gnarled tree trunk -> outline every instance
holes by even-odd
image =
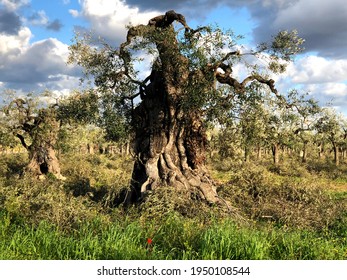
[[[31,140],[31,144],[28,145],[23,135],[18,132],[16,136],[20,139],[22,145],[27,149],[29,156],[29,162],[25,169],[27,171],[38,176],[50,174],[54,175],[58,179],[64,180],[65,178],[61,173],[59,161],[56,155],[55,147],[58,136],[59,127],[59,123],[56,119],[55,113],[51,110],[41,110],[33,122],[24,124],[23,129]]]
[[[197,192],[201,198],[213,203],[219,200],[216,190],[212,181],[209,177],[205,165],[205,159],[206,137],[204,128],[199,115],[193,112],[183,112],[178,103],[176,103],[175,99],[171,99],[164,82],[155,83],[153,84],[156,94],[153,92],[147,92],[146,99],[136,108],[134,119],[136,123],[136,138],[135,147],[136,159],[132,177],[132,184],[133,190],[131,198],[132,201],[141,198],[146,191],[170,185],[171,186],[191,192]],[[172,94],[177,89],[169,87]]]
[[[204,128],[199,110],[184,111],[184,100],[189,92],[189,88],[187,91],[188,80],[193,78],[194,73],[189,72],[187,58],[180,54],[177,44],[175,32],[171,24],[175,20],[179,21],[187,28],[184,17],[171,11],[162,16],[151,20],[148,26],[159,29],[166,35],[156,40],[156,45],[159,52],[159,56],[148,79],[149,84],[142,88],[142,101],[134,111],[133,116],[133,124],[135,128],[135,141],[134,150],[136,157],[132,178],[131,191],[128,196],[128,202],[139,201],[147,191],[168,186],[174,187],[180,190],[186,190],[188,195],[193,193],[201,199],[213,203],[222,202],[217,194],[215,185],[208,175],[205,165],[205,151],[207,142]],[[125,46],[129,43],[131,38],[129,34],[134,34],[134,30],[130,29],[128,35],[128,41],[122,45],[123,51]]]

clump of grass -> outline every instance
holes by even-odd
[[[251,164],[241,166],[233,171],[229,176],[229,181],[221,186],[220,193],[236,207],[240,209],[250,220],[274,222],[279,226],[293,226],[299,228],[309,228],[319,230],[330,225],[346,211],[346,206],[342,201],[338,201],[332,197],[328,191],[328,185],[321,182],[317,186],[317,180],[314,176],[305,178],[278,175],[271,172],[265,167]]]
[[[205,203],[197,199],[191,198],[191,193],[183,190],[178,190],[173,187],[165,186],[157,189],[153,192],[149,193],[145,198],[139,209],[143,218],[150,219],[154,218],[157,219],[165,218],[173,213],[189,218],[196,217],[201,217],[211,216],[208,214],[217,214],[212,208]]]
[[[72,193],[67,190],[62,182],[52,178],[41,181],[25,174],[20,180],[13,181],[12,184],[8,185],[0,190],[0,192],[4,198],[1,207],[13,216],[21,216],[30,223],[36,225],[45,220],[63,229],[70,230],[74,228],[80,223],[93,219],[102,213],[103,209],[95,203],[87,196],[75,198]],[[107,217],[103,216],[106,223]]]
[[[101,155],[65,154],[61,156],[62,173],[68,179],[64,181],[55,180],[54,176],[47,176],[45,180],[40,180],[27,174],[21,174],[19,170],[23,169],[23,164],[25,155],[18,154],[2,158],[2,164],[0,170],[0,209],[3,208],[14,216],[18,214],[26,219],[30,223],[38,225],[40,221],[44,220],[60,228],[67,230],[72,230],[80,223],[87,222],[97,217],[101,217],[106,223],[113,218],[107,213],[114,207],[122,201],[119,201],[120,195],[129,184],[131,174],[132,162],[131,158],[122,158],[119,156]]]
[[[270,172],[283,176],[297,178],[306,178],[311,176],[311,174],[309,170],[308,169],[308,165],[304,163],[300,162],[298,162],[298,159],[294,158],[290,158],[286,160],[277,165],[271,164],[267,166],[266,163],[262,166],[267,167]]]

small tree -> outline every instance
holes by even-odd
[[[321,112],[321,108],[318,105],[317,101],[312,98],[308,99],[307,100],[306,95],[299,94],[298,90],[294,90],[289,93],[289,99],[292,106],[293,111],[295,115],[294,119],[295,124],[296,122],[294,134],[297,135],[302,146],[302,155],[301,159],[304,164],[307,160],[307,147],[309,143],[313,141],[313,137],[312,133],[315,128],[316,119],[317,115]]]
[[[271,148],[273,161],[274,165],[278,165],[280,162],[280,148],[288,145],[290,142],[293,135],[293,131],[292,127],[293,121],[293,114],[283,109],[268,115],[267,130],[266,134],[267,136],[267,143]]]
[[[261,92],[255,92],[260,89],[254,88],[249,88],[250,93],[249,96],[242,102],[239,111],[239,120],[238,122],[240,130],[241,137],[241,141],[244,151],[244,160],[248,162],[250,151],[255,148],[257,149],[257,156],[259,160],[261,157],[261,148],[265,145],[266,139],[267,126],[269,115],[269,97]]]
[[[137,202],[147,191],[168,186],[172,186],[210,203],[223,203],[218,194],[205,166],[205,153],[207,142],[204,122],[208,118],[215,117],[232,108],[234,97],[247,94],[249,85],[256,84],[270,91],[282,102],[283,98],[275,87],[274,81],[264,74],[259,67],[262,63],[250,66],[248,75],[240,81],[233,74],[234,65],[245,62],[245,58],[250,56],[261,57],[263,52],[270,71],[276,72],[283,71],[286,63],[301,49],[302,39],[298,37],[296,32],[280,32],[270,45],[262,44],[257,50],[242,54],[236,43],[236,37],[230,32],[223,32],[220,28],[202,27],[193,29],[188,26],[184,16],[173,11],[169,11],[162,15],[150,19],[147,25],[130,26],[128,30],[126,41],[116,48],[104,43],[100,46],[91,43],[90,37],[76,38],[76,43],[70,47],[70,61],[83,66],[86,72],[94,77],[95,83],[101,93],[111,93],[119,98],[119,107],[130,109],[131,123],[135,136],[134,144],[135,162],[130,189],[127,202]],[[141,79],[134,69],[135,54],[140,50],[152,55],[151,71],[148,77]],[[175,29],[175,22],[181,25],[184,29]]]

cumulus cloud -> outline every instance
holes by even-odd
[[[0,58],[2,58],[0,61],[5,61],[2,59],[10,59],[14,56],[15,56],[19,54],[28,46],[29,42],[30,39],[32,35],[31,31],[26,27],[24,27],[19,30],[17,34],[10,35],[4,34],[0,34]],[[1,62],[0,65],[2,67],[4,67],[3,62]]]
[[[30,2],[30,0],[0,0],[0,4],[4,6],[7,9],[5,10],[14,11],[20,8],[20,7],[28,5]]]
[[[59,19],[56,19],[52,21],[49,20],[49,18],[44,10],[40,10],[40,11],[35,12],[28,18],[28,22],[33,25],[38,26],[42,26],[49,30],[58,31],[63,27],[63,25]]]
[[[321,106],[326,106],[327,104],[331,104],[335,106],[339,106],[339,110],[347,114],[347,86],[346,82],[347,72],[347,60],[339,60],[335,61],[320,57],[312,56],[304,57],[289,65],[287,72],[278,76],[275,76],[276,86],[280,92],[285,92],[292,88],[296,88],[303,92],[308,92],[314,99],[318,100]]]
[[[319,101],[321,106],[327,106],[327,105],[336,107],[341,112],[347,113],[347,85],[343,83],[327,83],[325,84],[311,84],[304,86],[303,90],[307,91],[312,96]]]
[[[333,60],[317,56],[312,55],[305,57],[298,60],[289,68],[288,73],[288,77],[289,75],[294,83],[301,83],[305,84],[310,83],[318,84],[320,83],[339,82],[343,82],[347,80],[347,59],[341,59]]]
[[[28,19],[29,22],[33,25],[39,26],[42,25],[46,25],[48,23],[49,19],[44,10],[39,10],[41,11],[34,12]]]
[[[30,83],[35,83],[50,81],[54,76],[62,74],[71,74],[71,67],[67,67],[66,62],[68,54],[68,46],[55,39],[47,39],[42,41],[36,42],[23,51],[21,54],[9,61],[7,69],[0,69],[2,80],[7,82]]]
[[[81,73],[76,67],[68,66],[66,63],[68,55],[68,45],[64,44],[58,40],[52,38],[40,41],[30,44],[31,32],[29,28],[24,27],[15,35],[0,35],[0,81],[3,87],[29,91],[40,88],[59,88],[63,85],[79,85],[76,82]]]
[[[150,18],[157,16],[159,12],[140,12],[140,9],[136,7],[131,7],[121,0],[79,0],[83,9],[79,12],[70,9],[70,14],[76,16],[78,15],[86,19],[90,22],[92,28],[95,32],[108,40],[110,40],[117,44],[125,40],[126,33],[125,25],[134,24],[132,25],[141,24],[146,24]]]

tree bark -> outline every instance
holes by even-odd
[[[334,160],[335,165],[338,166],[339,166],[340,162],[339,157],[339,150],[337,145],[335,144],[337,143],[333,143]]]
[[[272,147],[273,163],[276,165],[280,164],[279,163],[279,147],[277,146],[279,146],[276,142],[275,145],[274,143]]]
[[[195,193],[202,199],[214,204],[219,201],[216,189],[205,168],[205,152],[207,141],[204,127],[198,112],[184,112],[180,106],[180,97],[182,93],[182,83],[185,75],[178,75],[173,78],[173,73],[166,69],[173,66],[162,64],[163,71],[152,71],[151,82],[146,90],[146,96],[140,105],[135,109],[133,119],[136,130],[134,150],[136,157],[132,178],[132,191],[128,198],[132,202],[140,200],[147,191],[171,185],[179,190],[185,190],[189,193]]]
[[[306,163],[307,161],[307,143],[305,142],[303,143],[302,158],[302,163]]]
[[[61,174],[60,166],[58,158],[56,156],[54,148],[48,145],[48,146],[33,147],[32,145],[29,151],[29,163],[26,169],[30,172],[40,176],[41,175],[53,174],[57,179],[66,179]]]
[[[262,150],[261,145],[257,145],[257,160],[261,160],[262,158]]]
[[[249,158],[250,148],[246,145],[244,148],[244,160],[245,162],[249,162]]]

